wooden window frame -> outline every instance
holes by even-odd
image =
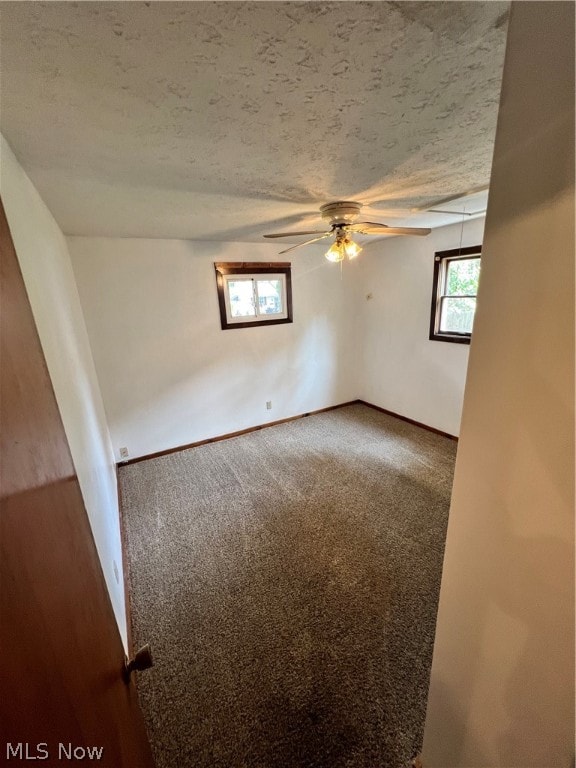
[[[446,266],[450,261],[481,258],[482,246],[479,245],[438,252],[434,253],[434,266],[429,339],[435,341],[440,341],[463,344],[470,344],[472,333],[440,332],[439,327],[442,304],[442,300],[447,296],[443,291],[443,284],[445,280]],[[477,295],[469,298],[477,298]]]
[[[265,326],[292,323],[293,319],[291,276],[291,262],[215,262],[215,268],[221,325],[222,330]],[[286,305],[285,309],[286,317],[281,318],[261,319],[239,322],[229,322],[226,303],[225,286],[225,277],[236,276],[241,278],[247,275],[271,275],[275,274],[284,276]]]

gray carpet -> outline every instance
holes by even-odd
[[[140,675],[140,696],[158,768],[401,768],[421,748],[421,744],[456,443],[361,405],[351,406],[119,469],[128,546],[135,644],[152,643],[155,668]]]

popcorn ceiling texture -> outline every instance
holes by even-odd
[[[263,231],[304,221],[329,199],[352,198],[374,203],[378,210],[405,215],[409,207],[488,184],[502,70],[508,3],[495,2],[141,2],[39,3],[2,3],[2,64],[1,129],[66,234],[259,241]]]

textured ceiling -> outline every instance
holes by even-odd
[[[488,185],[503,62],[508,4],[497,2],[2,2],[0,6],[2,82],[0,128],[66,234],[260,241],[264,232],[320,223],[318,205],[334,199],[355,199],[372,205],[369,218],[392,224],[452,223],[454,216],[408,214],[411,208]]]

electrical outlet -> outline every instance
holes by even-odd
[[[272,401],[266,401],[266,408],[267,410],[271,410],[272,408]]]
[[[120,457],[123,459],[125,459],[129,457],[128,447],[121,447],[119,451]]]

